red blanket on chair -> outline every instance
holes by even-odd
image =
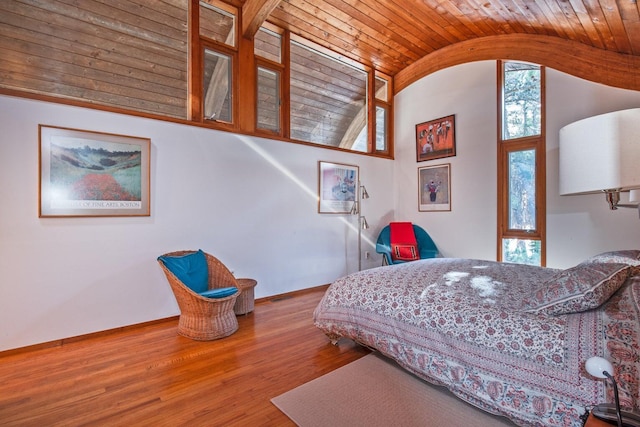
[[[417,243],[413,227],[411,222],[392,222],[390,225],[390,237],[391,255],[393,260],[404,261],[412,261],[420,259]]]

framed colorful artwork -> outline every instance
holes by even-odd
[[[39,194],[39,217],[150,216],[150,139],[43,125],[39,125],[39,169],[40,173]]]
[[[319,176],[318,183],[319,187],[318,212],[321,213],[345,214],[350,213],[356,200],[356,193],[359,180],[359,166],[319,161],[318,166],[318,172]]]
[[[448,157],[456,156],[455,135],[455,115],[448,116],[422,123],[416,125],[416,150],[418,162]]]
[[[450,164],[441,164],[443,165],[427,166],[418,168],[418,173],[419,193],[418,197],[419,203],[419,211],[423,212],[438,211],[451,211],[451,196],[450,173]]]

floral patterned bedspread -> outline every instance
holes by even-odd
[[[463,259],[437,258],[361,271],[337,280],[329,288],[314,313],[314,323],[333,340],[345,337],[377,350],[425,380],[445,386],[460,398],[486,411],[507,417],[520,426],[582,426],[585,412],[596,404],[614,400],[606,381],[593,378],[583,370],[585,360],[594,355],[604,356],[613,363],[623,406],[637,406],[640,368],[638,349],[640,277],[630,277],[619,291],[598,309],[574,314],[549,316],[520,312],[522,301],[534,288],[560,270],[522,265]]]

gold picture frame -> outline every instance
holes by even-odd
[[[446,211],[451,211],[451,183],[450,164],[440,164],[442,165],[427,166],[418,168],[418,189],[419,211],[423,212]]]
[[[39,217],[96,217],[119,216],[150,216],[150,139],[45,125],[39,125]]]
[[[454,156],[456,155],[455,124],[455,115],[451,115],[422,123],[416,125],[416,150],[417,162],[425,161]]]

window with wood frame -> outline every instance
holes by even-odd
[[[546,224],[545,111],[545,67],[527,63],[504,61],[498,61],[498,106],[499,128],[498,153],[498,260],[502,261],[544,266],[546,262],[546,251],[545,232]]]
[[[64,0],[51,0],[47,2],[1,2],[0,10],[9,14],[2,27],[11,28],[15,36],[5,40],[12,57],[2,63],[4,81],[0,82],[0,90],[20,93],[28,97],[48,97],[58,102],[213,128],[221,130],[306,143],[329,136],[322,126],[314,127],[314,135],[300,140],[292,138],[289,119],[293,117],[304,125],[303,118],[319,112],[329,100],[318,97],[319,91],[306,92],[307,100],[298,97],[300,108],[295,111],[289,105],[291,64],[289,58],[290,32],[265,20],[261,25],[271,32],[261,30],[254,34],[240,34],[243,18],[241,11],[248,2],[225,0],[196,0],[149,2],[134,0],[123,2],[100,2],[100,8],[93,7],[91,2],[71,2]],[[335,109],[343,115],[327,114],[322,121],[340,126],[343,137],[337,145],[322,146],[388,157],[393,157],[392,118],[393,99],[390,95],[386,100],[376,98],[380,81],[372,63],[360,64],[329,49],[318,50],[340,63],[345,63],[364,73],[366,78],[356,77],[355,89],[350,81],[344,93],[338,93],[342,106]],[[34,37],[31,23],[40,21],[49,16],[44,37]],[[89,28],[97,30],[93,37],[82,38],[82,43],[68,43],[68,39],[83,33]],[[266,46],[279,37],[281,46],[279,51],[269,51],[276,45]],[[322,66],[313,77],[318,81],[324,81]],[[85,62],[89,51],[100,60]],[[359,103],[357,108],[344,100],[349,98]],[[366,97],[366,111],[361,108],[360,100]],[[387,88],[393,88],[392,78],[387,79]],[[328,82],[342,89],[338,81]]]
[[[390,149],[389,144],[389,136],[392,131],[391,123],[392,123],[391,115],[392,109],[391,100],[392,96],[391,91],[391,78],[380,73],[376,72],[374,80],[375,114],[375,135],[374,152],[388,154]]]
[[[274,27],[267,28],[263,26],[258,31],[254,39],[254,53],[256,57],[257,69],[257,87],[256,102],[257,106],[256,125],[256,130],[271,132],[277,135],[282,135],[282,87],[284,68],[283,63],[283,36],[281,31]]]
[[[234,105],[234,84],[233,79],[236,67],[236,10],[227,8],[226,10],[220,7],[222,3],[212,4],[205,2],[199,2],[199,32],[203,55],[202,64],[202,112],[204,120],[215,121],[225,123],[233,123]]]
[[[363,152],[368,152],[368,72],[358,65],[348,61],[335,58],[322,48],[303,39],[293,37],[290,41],[289,120],[291,139],[323,145]]]
[[[237,36],[239,12],[232,6],[218,0],[192,0],[191,25],[198,25],[197,37],[191,37],[192,50],[190,73],[190,119],[202,121],[218,128],[251,134],[270,135],[288,140],[365,153],[372,153],[388,156],[392,156],[392,78],[379,74],[370,67],[345,57],[269,23],[264,23],[252,39]],[[254,50],[250,58],[247,52],[248,48]],[[195,8],[199,16],[193,16]]]

